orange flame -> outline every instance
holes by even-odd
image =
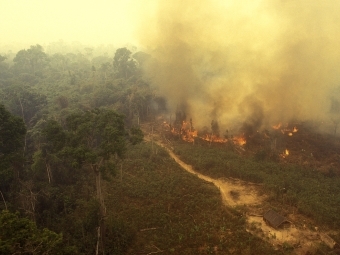
[[[235,137],[233,140],[234,144],[236,144],[241,145],[241,146],[246,144],[246,139],[242,136],[238,137]]]
[[[278,123],[280,124],[274,125],[273,124],[272,128],[278,130],[282,125],[282,123]]]
[[[289,150],[288,149],[284,149],[286,150],[281,154],[279,155],[283,157],[281,158],[286,158],[289,154]]]
[[[293,132],[294,133],[298,132],[298,129],[295,125],[293,129],[287,128],[288,127],[283,128],[281,128],[282,126],[282,124],[280,123],[276,125],[273,125],[272,127],[273,129],[278,130],[280,129],[280,130],[282,134],[288,133],[288,136],[293,136]],[[288,126],[288,124],[286,125]]]
[[[165,121],[163,123],[163,127],[175,135],[180,136],[183,141],[190,142],[194,142],[196,137],[200,137],[199,138],[208,142],[219,143],[226,143],[229,141],[233,142],[235,145],[239,145],[242,146],[246,144],[246,140],[243,135],[235,137],[229,139],[220,137],[220,136],[212,134],[206,134],[202,136],[198,136],[198,131],[192,128],[192,124],[188,122],[184,121],[183,121],[180,129],[174,127],[169,124]],[[170,129],[171,126],[171,131]]]
[[[221,143],[225,143],[229,140],[227,139],[225,139],[220,137],[216,135],[210,134],[206,134],[205,136],[199,137],[202,139],[209,142]]]

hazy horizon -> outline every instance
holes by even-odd
[[[1,42],[2,45],[21,45],[26,47],[37,44],[46,45],[53,42],[63,41],[67,43],[79,42],[82,44],[94,46],[105,44],[111,45],[138,44],[136,33],[141,13],[148,15],[152,11],[155,1],[146,0],[142,2],[137,0],[113,1],[102,0],[94,1],[80,1],[50,0],[46,1],[36,0],[27,1],[23,0],[10,1],[0,0],[0,30],[2,35]]]
[[[331,111],[332,100],[340,101],[339,87],[340,77],[336,67],[340,64],[339,38],[338,31],[340,20],[337,10],[340,6],[340,2],[331,0],[326,3],[306,2],[302,0],[290,1],[273,0],[235,1],[212,0],[208,1],[153,0],[99,1],[94,2],[72,1],[31,1],[0,1],[2,44],[23,43],[27,45],[34,44],[46,45],[52,42],[79,42],[83,45],[99,46],[104,44],[117,46],[134,45],[152,55],[154,62],[147,67],[146,73],[152,84],[160,88],[160,92],[167,97],[172,112],[180,105],[201,127],[213,119],[227,126],[238,121],[251,123],[258,127],[298,119],[335,119],[340,121],[340,117],[336,110]]]

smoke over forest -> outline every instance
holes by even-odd
[[[178,109],[185,111],[188,118],[192,118],[196,126],[208,126],[211,120],[217,120],[223,128],[243,123],[247,123],[257,128],[293,120],[329,120],[340,117],[337,110],[331,109],[339,99],[339,69],[340,60],[339,37],[340,17],[337,13],[340,7],[340,1],[331,0],[326,3],[303,1],[261,0],[251,1],[160,1],[155,16],[145,20],[140,29],[140,41],[153,57],[146,70],[152,83],[160,87],[159,93],[167,97],[170,112],[174,112]]]

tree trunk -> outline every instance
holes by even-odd
[[[101,174],[99,170],[98,169],[95,171],[96,177],[96,190],[98,202],[99,202],[101,207],[101,212],[102,210],[105,214],[105,207],[104,200],[102,195],[101,184]]]
[[[47,162],[46,160],[45,165],[46,163],[46,169],[49,183],[51,183],[52,177],[50,166]]]
[[[106,209],[102,192],[101,173],[99,169],[103,161],[103,158],[98,165],[90,165],[93,170],[95,174],[96,182],[96,196],[98,201],[100,205],[100,213],[98,225],[97,242],[96,253],[97,255],[100,250],[104,253],[105,241],[104,243],[105,229],[105,225]]]
[[[99,253],[100,242],[101,236],[100,231],[101,233],[100,225],[97,229],[97,236],[96,251],[96,255],[100,254]]]
[[[152,151],[151,151],[153,155],[153,126],[152,124],[151,138]]]
[[[22,153],[23,158],[25,158],[26,149],[27,145],[27,136],[28,132],[25,132],[24,141],[23,155]],[[25,126],[27,126],[26,123],[25,119],[24,110],[20,96],[18,96],[21,109],[22,116]],[[23,161],[23,165],[22,166],[24,170],[25,165],[25,161]],[[18,175],[19,177],[19,173],[18,171]]]
[[[9,210],[7,208],[7,204],[2,192],[1,191],[0,189],[0,193],[2,197],[5,207],[6,210]]]

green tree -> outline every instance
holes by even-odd
[[[58,154],[64,147],[66,143],[66,133],[58,122],[54,120],[42,121],[42,125],[39,137],[35,137],[36,142],[39,142],[36,145],[36,151],[33,158],[35,163],[31,167],[37,172],[42,169],[46,169],[46,175],[49,183],[51,183],[53,179],[54,175],[52,169],[57,169],[61,170],[60,161]],[[63,173],[59,172],[55,174],[58,180],[63,180]]]
[[[135,61],[131,56],[131,51],[126,48],[119,48],[118,50],[117,48],[113,61],[113,66],[117,78],[123,78],[127,79],[133,75],[136,71],[136,65]]]
[[[82,166],[90,168],[94,174],[96,186],[96,196],[100,206],[100,221],[98,225],[98,234],[97,249],[101,250],[104,248],[98,248],[103,245],[102,237],[105,236],[105,227],[104,220],[106,216],[106,212],[103,195],[102,194],[102,174],[108,172],[112,172],[115,166],[114,162],[116,158],[122,158],[126,148],[126,133],[124,125],[124,117],[111,110],[101,109],[96,109],[91,111],[81,112],[73,114],[67,117],[66,124],[69,136],[69,143],[64,149],[64,155],[68,157],[71,156],[74,160],[73,165],[80,167]]]
[[[8,58],[5,56],[0,55],[0,75],[3,71],[7,70],[7,66],[8,67],[4,61]]]
[[[55,71],[64,72],[66,67],[67,67],[68,59],[63,55],[59,53],[56,53],[55,55],[54,53],[50,59],[50,64],[51,68]]]
[[[46,65],[48,60],[48,56],[47,55],[44,51],[42,46],[38,44],[37,45],[33,45],[27,50],[24,49],[19,51],[16,56],[13,60],[14,63],[15,61],[14,69],[20,72],[20,73],[24,72],[28,72],[33,74],[35,75],[37,70],[42,70]]]
[[[4,105],[0,104],[0,190],[9,190],[10,185],[15,175],[19,176],[18,175],[18,163],[22,157],[21,151],[22,151],[24,144],[24,138],[26,130],[23,120],[17,116],[13,116],[9,111],[5,109]],[[14,174],[13,169],[17,172],[16,174]]]
[[[110,69],[111,65],[110,62],[104,62],[106,63],[102,63],[99,70],[104,74],[104,79],[106,83],[107,81],[107,73]]]
[[[6,79],[12,77],[12,74],[8,71],[9,69],[9,65],[5,61],[7,58],[7,56],[0,55],[0,85],[1,83],[1,79]]]
[[[8,211],[2,211],[0,214],[0,254],[65,254],[68,248],[61,248],[62,239],[62,235],[54,232],[47,229],[39,230],[35,224],[35,223],[26,218],[21,218],[18,213],[11,213]]]
[[[130,132],[129,140],[132,145],[135,145],[142,142],[144,137],[143,133],[141,129],[137,127],[132,127],[131,129],[130,127],[129,134]]]
[[[68,116],[66,120],[66,124],[69,138],[68,146],[66,146],[65,150],[71,153],[77,164],[90,166],[96,176],[97,190],[97,196],[98,200],[102,200],[100,186],[100,175],[105,170],[109,170],[113,167],[110,163],[114,158],[118,157],[122,158],[124,154],[126,146],[126,133],[124,125],[124,117],[111,110],[101,109],[95,109],[90,111],[75,113]]]
[[[29,87],[29,86],[17,83],[18,84],[11,84],[11,86],[5,87],[3,90],[2,99],[5,103],[5,104],[9,109],[12,113],[23,118],[27,126],[34,126],[33,119],[38,113],[41,110],[47,105],[47,100],[46,96],[40,93],[34,89]]]

